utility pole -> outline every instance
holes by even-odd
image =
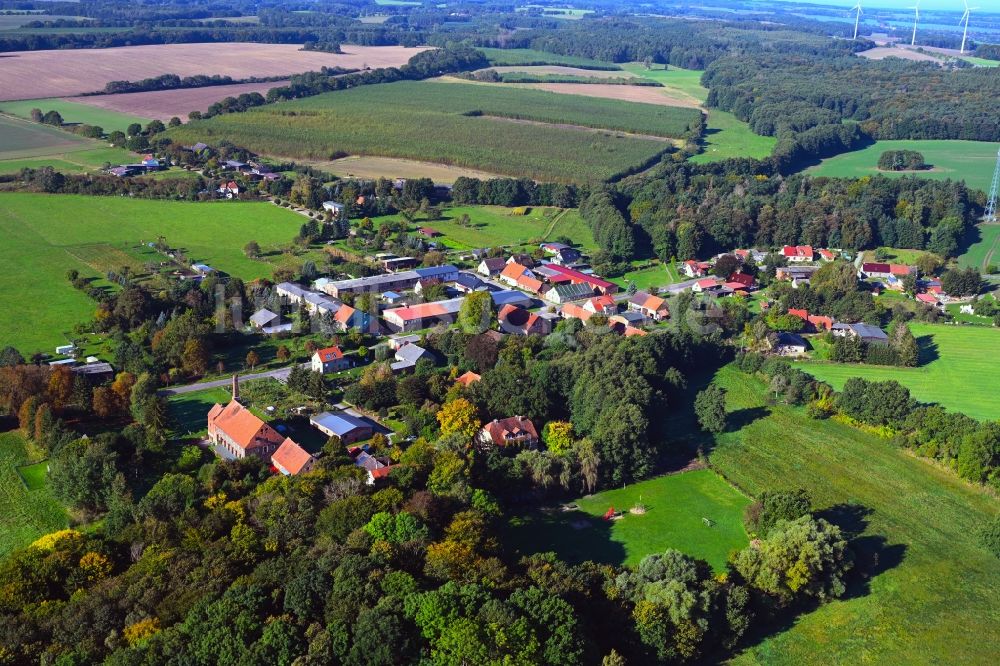
[[[996,221],[998,190],[1000,190],[1000,149],[998,149],[997,160],[993,176],[989,195],[985,211],[984,221],[992,223]]]

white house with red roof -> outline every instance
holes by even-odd
[[[786,261],[793,263],[812,262],[814,259],[814,253],[813,249],[810,245],[796,246],[789,246],[785,245],[782,250],[782,254]]]
[[[680,269],[687,277],[696,278],[705,276],[711,268],[711,264],[708,262],[701,262],[693,260],[687,260],[681,264]]]
[[[219,194],[227,199],[231,199],[238,198],[240,191],[239,185],[234,181],[228,181],[221,184],[217,190]]]
[[[660,321],[669,318],[669,309],[666,300],[658,296],[655,296],[646,292],[637,292],[628,300],[628,308],[633,311],[638,312],[644,316],[655,321]]]
[[[477,436],[477,441],[482,445],[487,447],[494,446],[500,448],[511,446],[522,446],[528,448],[535,448],[539,441],[538,434],[533,423],[527,418],[520,416],[515,416],[496,420],[486,424]]]
[[[311,368],[313,372],[319,372],[323,374],[342,371],[350,367],[350,360],[345,357],[341,349],[337,346],[333,346],[317,350],[313,355],[311,359]]]

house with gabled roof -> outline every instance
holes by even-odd
[[[500,281],[511,286],[519,288],[532,293],[538,293],[542,290],[543,283],[538,279],[535,276],[529,268],[521,264],[508,262],[498,277]]]
[[[585,322],[589,321],[590,318],[594,316],[594,313],[575,303],[566,303],[560,308],[559,313],[562,318],[565,319],[575,318]]]
[[[616,293],[619,289],[618,285],[598,277],[590,273],[552,263],[549,263],[545,266],[552,271],[555,271],[561,279],[566,280],[574,284],[588,284],[595,294],[609,294]]]
[[[502,332],[518,335],[545,335],[551,332],[551,327],[548,320],[531,311],[512,305],[505,305],[498,311],[498,321]]]
[[[500,273],[506,265],[506,261],[500,257],[496,257],[494,258],[484,258],[479,264],[477,268],[478,273],[487,277],[491,277]]]
[[[808,245],[796,246],[789,246],[787,245],[782,248],[782,256],[790,263],[812,262],[814,259],[814,252],[812,246]]]
[[[271,463],[278,472],[286,476],[307,473],[312,470],[316,462],[316,458],[291,439],[287,437],[271,457]]]
[[[208,438],[217,448],[224,455],[239,459],[254,455],[266,461],[284,441],[284,437],[239,402],[239,383],[238,374],[232,377],[232,397],[228,405],[215,404],[207,414],[207,428]]]
[[[467,388],[472,385],[472,384],[481,380],[481,375],[470,370],[457,377],[455,382]]]
[[[435,302],[423,303],[383,311],[383,318],[387,325],[395,332],[404,332],[423,329],[441,323],[449,324],[454,322],[461,307],[464,297]]]
[[[557,304],[563,304],[593,296],[593,289],[587,284],[579,284],[565,283],[563,284],[557,284],[549,288],[544,295],[545,300]]]
[[[514,416],[508,418],[492,421],[484,426],[477,437],[477,442],[484,447],[494,447],[503,448],[515,446],[516,447],[533,448],[537,446],[539,441],[538,434],[533,423],[527,418],[520,416]]]
[[[323,412],[310,418],[310,423],[319,430],[328,436],[337,436],[344,445],[371,438],[375,430],[370,422],[344,411],[340,412]]]
[[[617,303],[614,298],[608,295],[603,295],[590,298],[583,304],[583,308],[592,312],[595,314],[610,315],[617,312]]]
[[[311,368],[313,372],[327,373],[338,372],[347,369],[351,366],[350,360],[346,358],[339,346],[333,346],[315,351],[311,359]]]
[[[641,314],[646,317],[655,321],[661,321],[669,318],[669,309],[666,300],[660,297],[644,292],[639,291],[632,295],[628,302],[628,309]]]

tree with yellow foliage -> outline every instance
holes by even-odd
[[[481,427],[481,422],[478,417],[475,406],[465,398],[458,398],[444,405],[438,412],[436,416],[441,428],[442,435],[458,433],[470,440],[478,433]]]

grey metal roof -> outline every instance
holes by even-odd
[[[261,309],[250,317],[250,322],[258,326],[264,326],[278,317],[278,315],[267,309]]]
[[[370,428],[371,426],[368,422],[345,412],[324,412],[313,417],[309,420],[314,424],[319,425],[333,432],[339,436],[347,434],[359,428]]]
[[[415,344],[409,343],[399,348],[395,354],[395,358],[399,361],[415,363],[421,358],[428,354],[427,350]]]

